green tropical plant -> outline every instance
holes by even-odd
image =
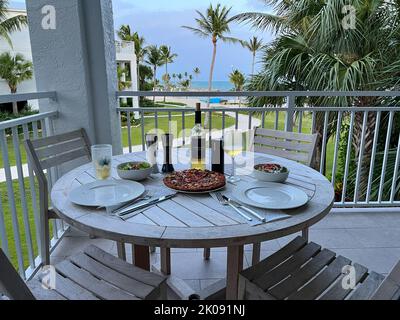
[[[245,13],[235,16],[236,20],[249,23],[262,30],[268,29],[274,31],[277,37],[263,52],[263,70],[251,79],[248,90],[307,90],[330,91],[367,91],[393,89],[398,83],[399,69],[395,67],[400,65],[400,41],[399,24],[400,1],[368,0],[358,0],[351,3],[355,9],[355,28],[345,28],[342,22],[345,17],[341,10],[349,3],[344,0],[317,1],[311,0],[266,0],[266,5],[272,5],[276,14],[258,13]],[[325,97],[321,98],[300,98],[295,101],[298,106],[354,106],[361,107],[382,105],[388,101],[383,98],[375,97]],[[368,172],[376,119],[375,114],[370,112],[366,124],[364,159],[362,166],[363,185]],[[363,113],[356,113],[353,137],[353,147],[358,157],[362,133]],[[258,97],[249,99],[252,106],[263,106],[272,103],[282,103],[282,101]],[[316,112],[316,131],[321,137],[323,132],[323,113]],[[330,112],[328,135],[335,133],[335,114]],[[320,142],[317,149],[317,159],[320,159],[322,146]]]
[[[22,27],[27,25],[27,19],[26,15],[22,15],[20,14],[12,17],[8,17],[7,12],[9,4],[9,0],[0,0],[0,37],[6,40],[12,48],[12,42],[10,36],[11,33],[15,31],[20,31]]]
[[[255,73],[255,66],[256,56],[259,51],[263,48],[263,41],[257,37],[255,36],[248,40],[250,41],[245,41],[243,42],[243,46],[249,50],[252,54],[252,73],[250,74],[254,75]]]
[[[152,90],[153,86],[153,83],[147,82],[153,80],[153,73],[152,68],[146,65],[142,64],[140,64],[139,67],[140,72],[139,85],[139,90],[143,91],[147,91]]]
[[[160,53],[165,65],[165,76],[164,74],[163,79],[165,86],[165,90],[170,90],[170,80],[171,78],[168,72],[168,65],[169,63],[173,63],[178,56],[177,54],[173,53],[172,52],[171,47],[165,45],[161,45],[163,46],[160,46]],[[166,101],[166,97],[164,95],[164,102]]]
[[[154,91],[157,85],[157,68],[163,66],[165,62],[159,49],[156,45],[152,45],[148,47],[147,53],[147,57],[145,61],[148,64],[152,66],[153,70],[153,89]],[[153,97],[153,101],[155,101],[155,97]]]
[[[128,74],[128,69],[126,68],[124,68],[119,65],[117,67],[118,86],[119,91],[122,91],[130,87],[131,87],[132,83],[131,81],[127,81],[126,78],[127,72]]]
[[[33,66],[31,61],[25,60],[22,54],[17,54],[14,56],[7,52],[0,55],[0,78],[4,79],[7,83],[10,89],[10,92],[14,94],[17,92],[18,85],[24,81],[32,79],[33,73]],[[14,115],[18,115],[18,107],[17,102],[13,102],[13,111]]]
[[[238,69],[234,70],[229,74],[229,78],[230,82],[234,85],[235,89],[235,91],[242,91],[243,87],[245,83],[245,77]],[[241,102],[240,97],[238,98],[239,102],[239,107],[241,106]]]
[[[223,42],[237,43],[239,40],[233,37],[227,35],[231,33],[230,26],[234,19],[230,16],[231,8],[217,4],[214,8],[211,3],[210,5],[204,14],[197,10],[198,18],[195,19],[197,25],[196,27],[184,26],[182,27],[191,31],[195,34],[203,38],[210,38],[213,46],[213,51],[209,77],[209,91],[213,90],[212,89],[213,76],[217,52],[217,44],[219,40]],[[208,122],[208,112],[205,121],[206,126]]]
[[[229,78],[230,82],[234,85],[235,89],[235,91],[240,91],[242,90],[245,83],[245,76],[240,71],[236,69],[229,74]]]

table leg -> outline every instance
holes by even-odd
[[[133,251],[132,254],[134,258],[133,261],[134,261],[134,265],[142,269],[150,271],[150,253],[149,248],[148,246],[134,245],[132,247]]]
[[[162,247],[160,249],[161,268],[161,272],[165,275],[170,275],[171,273],[171,265],[170,248],[166,248]]]
[[[227,250],[227,271],[226,294],[226,300],[237,300],[238,296],[238,283],[239,273],[243,268],[243,244],[238,246],[229,246]]]
[[[118,258],[122,259],[122,260],[126,261],[126,254],[125,243],[119,242],[117,242],[117,248]]]

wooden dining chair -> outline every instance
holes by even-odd
[[[20,277],[2,250],[0,248],[0,301],[4,295],[8,299],[17,300],[135,300],[167,299],[167,290],[166,277],[137,268],[126,262],[111,255],[92,245],[82,252],[49,268],[39,272],[37,276],[26,283]]]
[[[29,163],[33,170],[37,179],[39,188],[40,220],[40,253],[43,265],[50,265],[50,245],[49,220],[59,218],[55,212],[49,206],[49,187],[48,180],[44,171],[45,169],[49,173],[51,169],[74,160],[81,159],[90,162],[91,158],[90,141],[84,129],[74,131],[58,135],[31,140],[29,139],[24,141],[25,148],[27,153]]]
[[[386,277],[356,263],[352,263],[350,260],[327,249],[322,249],[320,245],[312,242],[308,243],[303,237],[297,237],[281,249],[257,264],[241,272],[239,276],[238,299],[261,300],[345,300],[398,300],[400,296],[400,260]]]
[[[302,163],[311,167],[313,166],[314,155],[318,136],[317,134],[307,134],[265,129],[256,127],[254,130],[253,140],[251,143],[252,147],[252,151],[277,156]]]
[[[314,157],[318,134],[307,134],[274,130],[255,127],[253,131],[252,140],[250,141],[251,151],[259,153],[269,154],[302,163],[308,166],[312,167],[314,163]],[[256,242],[253,246],[253,252],[252,263],[253,265],[259,262],[260,258],[261,244]],[[308,239],[308,227],[301,232],[304,238]]]

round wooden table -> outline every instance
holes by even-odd
[[[195,195],[180,194],[172,199],[148,208],[126,221],[114,216],[107,215],[105,210],[74,205],[68,199],[69,192],[82,184],[93,182],[96,178],[92,164],[86,164],[71,171],[58,180],[51,191],[51,198],[54,209],[61,218],[74,227],[95,236],[110,239],[122,243],[130,243],[134,245],[134,260],[136,265],[146,269],[150,268],[149,246],[161,247],[161,270],[168,273],[170,248],[200,248],[227,247],[227,299],[235,299],[237,295],[238,273],[243,269],[243,248],[245,244],[257,243],[281,237],[305,230],[322,219],[329,213],[334,201],[334,191],[332,185],[323,175],[308,167],[292,161],[269,155],[248,152],[243,155],[249,166],[238,169],[243,181],[251,182],[255,179],[251,175],[252,164],[273,161],[286,166],[291,172],[286,183],[294,185],[307,193],[310,201],[300,208],[283,211],[292,216],[289,218],[252,226],[230,208],[221,205],[207,194]],[[113,157],[113,168],[120,163],[128,161],[140,161],[146,158],[145,151]],[[154,175],[142,183],[148,188],[164,188],[161,175]],[[174,150],[174,158],[188,160],[189,150],[184,148]],[[187,164],[175,164],[175,170],[187,168]],[[114,168],[113,179],[119,179]]]

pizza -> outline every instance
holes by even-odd
[[[180,191],[189,192],[203,192],[215,190],[224,187],[226,183],[224,175],[220,173],[207,170],[189,169],[190,170],[178,171],[170,174],[163,179],[164,184],[169,188]]]

